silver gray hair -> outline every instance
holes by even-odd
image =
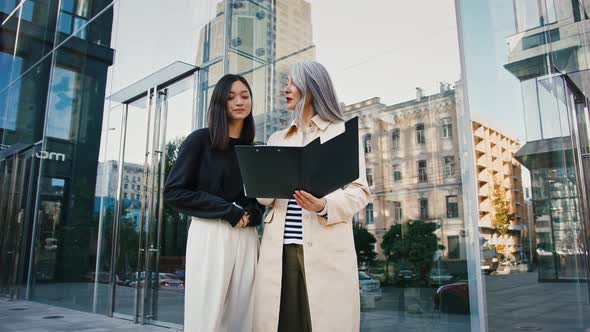
[[[314,61],[305,61],[296,63],[291,66],[290,77],[291,81],[301,93],[301,100],[297,103],[294,114],[294,119],[300,122],[308,91],[311,95],[312,106],[316,114],[326,121],[332,122],[344,119],[342,108],[338,101],[332,81],[325,67],[319,63]]]

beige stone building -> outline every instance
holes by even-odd
[[[514,157],[515,153],[520,149],[520,145],[515,139],[511,138],[479,121],[472,119],[472,124],[476,183],[479,211],[479,220],[480,238],[492,245],[503,245],[505,254],[517,251],[522,244],[520,240],[520,233],[527,221],[527,211],[524,200],[521,165]],[[510,211],[514,218],[509,227],[509,233],[503,236],[494,231],[493,222],[495,210],[493,202],[495,184],[499,184],[505,193],[505,200],[509,203]]]
[[[450,88],[448,84],[441,84],[439,93],[425,97],[418,87],[416,99],[388,106],[380,102],[379,97],[344,106],[347,119],[358,115],[367,168],[367,178],[373,194],[373,202],[356,217],[356,221],[364,225],[377,239],[376,250],[382,259],[380,245],[383,234],[391,225],[412,220],[426,220],[440,224],[437,235],[445,249],[439,252],[443,259],[465,259],[465,229],[457,125],[455,90]],[[518,249],[519,234],[526,217],[522,188],[520,164],[514,159],[514,154],[520,147],[515,140],[478,122],[473,122],[475,164],[472,170],[478,174],[476,183],[480,216],[480,238],[493,244],[503,244],[512,252]],[[510,234],[501,238],[492,234],[491,219],[493,212],[491,198],[494,175],[502,183],[515,218],[510,227]]]
[[[367,167],[367,176],[373,195],[373,201],[357,218],[378,239],[376,250],[382,259],[380,245],[383,234],[393,224],[406,222],[410,220],[426,220],[438,223],[440,227],[437,234],[445,248],[440,253],[444,259],[465,259],[465,233],[462,209],[462,191],[459,164],[457,125],[454,91],[446,84],[441,84],[440,93],[424,97],[421,89],[417,89],[417,98],[413,100],[389,106],[382,104],[379,98],[375,98],[345,106],[345,114],[348,118],[359,116],[360,130],[364,147]]]

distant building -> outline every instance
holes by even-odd
[[[465,235],[462,201],[463,197],[459,164],[459,154],[454,90],[446,84],[441,84],[440,92],[434,95],[424,96],[422,89],[417,89],[416,99],[389,106],[381,103],[378,97],[345,106],[345,116],[349,118],[359,116],[360,133],[365,153],[368,180],[373,196],[373,201],[355,218],[377,237],[376,252],[383,258],[380,247],[383,234],[391,225],[412,220],[425,220],[438,223],[440,227],[437,234],[445,248],[440,254],[446,259],[462,259],[466,258]]]

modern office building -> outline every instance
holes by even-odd
[[[589,52],[587,45],[590,40],[585,32],[588,27],[588,3],[574,1],[570,2],[564,1],[545,7],[530,1],[522,1],[516,8],[516,32],[505,39],[509,46],[508,59],[505,68],[520,81],[524,105],[524,116],[526,123],[526,141],[516,154],[518,160],[530,171],[537,242],[535,248],[539,263],[539,280],[588,279],[588,260],[583,253],[588,245],[588,205],[587,194],[590,165],[588,157],[590,142],[587,129],[589,124],[586,103],[590,85],[588,56]]]
[[[110,46],[113,18],[113,12],[109,8],[110,1],[26,1],[20,4],[16,1],[4,1],[0,7],[0,67],[0,143],[2,147],[0,154],[0,291],[11,296],[80,307],[92,307],[92,299],[76,289],[62,286],[82,281],[94,268],[97,255],[97,215],[94,209],[94,196],[97,173],[97,163],[103,127],[102,122],[108,68],[113,63],[114,51]],[[93,19],[93,25],[86,25]]]

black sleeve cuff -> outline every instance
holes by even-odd
[[[252,227],[260,225],[262,221],[262,212],[260,207],[258,203],[254,203],[250,205],[249,205],[244,209],[249,213],[250,217],[249,221],[248,226],[252,226]]]
[[[234,205],[233,204],[231,210],[226,218],[229,223],[230,223],[232,227],[236,226],[242,217],[244,213],[244,210]]]

